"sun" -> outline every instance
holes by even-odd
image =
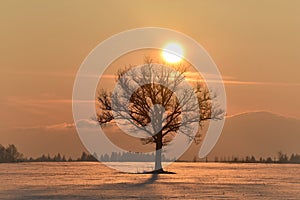
[[[177,43],[173,42],[166,44],[162,51],[162,56],[165,61],[169,63],[176,63],[180,62],[183,58],[183,56],[184,52],[182,47]]]

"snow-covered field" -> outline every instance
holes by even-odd
[[[0,164],[0,199],[300,199],[300,165],[282,164],[233,164],[211,163],[174,163],[167,167],[168,171],[176,172],[178,174],[164,174],[156,176],[149,174],[130,174],[122,173],[106,167],[100,163],[88,163],[29,163],[7,164]]]

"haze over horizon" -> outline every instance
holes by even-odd
[[[300,141],[300,119],[290,118],[268,112],[249,112],[229,117],[227,117],[223,131],[218,142],[212,151],[208,156],[209,160],[213,160],[217,157],[222,158],[226,158],[234,156],[238,157],[253,156],[257,158],[262,157],[266,158],[269,157],[273,158],[277,156],[279,151],[289,154],[300,152],[299,139]],[[86,151],[77,134],[73,123],[62,123],[50,125],[46,127],[34,127],[26,129],[16,129],[9,134],[2,135],[1,141],[5,144],[9,144],[14,143],[25,156],[30,157],[38,157],[42,154],[48,154],[53,155],[60,153],[68,157],[76,158],[80,157],[82,151]],[[127,137],[114,127],[109,126],[103,129],[108,132],[111,131],[109,135],[110,139],[120,145],[121,148],[128,149],[133,152],[138,151],[153,151],[152,145],[143,145],[139,139],[134,139]],[[198,154],[201,143],[199,144],[193,144],[190,148],[180,159],[192,161]],[[81,122],[81,126],[95,126],[92,121]],[[205,130],[201,133],[205,135]]]

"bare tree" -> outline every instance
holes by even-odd
[[[101,125],[117,119],[129,124],[133,124],[136,128],[144,131],[149,137],[141,139],[144,144],[155,143],[156,147],[155,166],[155,172],[159,173],[163,171],[161,163],[162,153],[162,147],[166,144],[177,134],[184,134],[190,139],[196,139],[188,130],[180,131],[180,127],[190,125],[194,123],[198,123],[202,124],[203,121],[214,118],[216,119],[221,116],[222,111],[212,111],[212,99],[213,97],[203,83],[198,82],[192,89],[184,89],[179,98],[173,91],[181,90],[180,85],[185,79],[184,73],[188,71],[185,67],[181,66],[176,67],[177,74],[172,69],[161,67],[159,73],[156,73],[152,70],[154,65],[151,59],[146,59],[145,64],[138,73],[130,70],[133,68],[128,68],[118,71],[116,79],[123,92],[119,93],[113,93],[103,90],[99,91],[98,99],[100,112],[98,114],[98,120]],[[195,116],[189,114],[196,110],[200,111]],[[189,116],[188,120],[182,117],[183,114],[188,114]],[[123,99],[129,99],[129,103],[125,105]],[[196,97],[196,101],[192,103],[191,99]],[[141,85],[137,89],[132,85]],[[149,126],[153,129],[149,130],[144,127]],[[162,83],[164,84],[157,84],[157,82]]]

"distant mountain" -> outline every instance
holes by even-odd
[[[250,112],[233,116],[226,119],[225,125],[223,131],[219,140],[215,147],[208,156],[209,160],[214,160],[214,157],[242,156],[253,155],[257,157],[277,156],[278,150],[288,154],[293,153],[300,153],[300,120],[286,117],[267,112]],[[17,129],[9,133],[4,132],[0,134],[0,144],[15,144],[21,152],[28,156],[38,156],[49,153],[54,154],[59,153],[76,158],[80,156],[84,148],[73,126],[63,124],[63,126],[49,126],[46,128],[39,127],[30,129]],[[141,142],[137,139],[132,139],[125,135],[121,135],[114,129],[107,129],[112,133],[109,137],[117,141],[127,141],[127,147],[134,150],[139,146],[143,146]],[[193,144],[189,150],[181,157],[185,160],[193,160],[198,153],[200,146]],[[152,147],[147,146],[148,149],[152,149]]]
[[[292,118],[289,118],[268,112],[250,112],[228,117],[226,120],[223,131],[218,142],[212,151],[208,156],[208,158],[213,161],[215,156],[221,157],[242,156],[253,155],[257,157],[275,157],[280,150],[287,154],[296,153],[300,153],[300,120]],[[197,154],[200,144],[199,146],[193,145],[187,154],[182,158],[187,159],[192,159],[191,155]]]

